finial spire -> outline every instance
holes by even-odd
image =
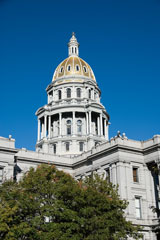
[[[72,32],[72,36],[68,44],[68,50],[69,56],[75,55],[78,56],[79,54],[79,42],[78,44],[77,40],[75,36],[75,34],[76,33]]]

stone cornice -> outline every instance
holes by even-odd
[[[19,150],[17,149],[12,148],[2,147],[0,145],[0,153],[4,153],[13,154],[13,155],[17,153]]]

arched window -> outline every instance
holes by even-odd
[[[86,67],[84,65],[83,67],[85,74],[87,71]]]
[[[63,67],[61,67],[60,71],[62,74],[63,70]]]
[[[61,95],[61,90],[58,90],[58,99],[60,100],[62,96],[61,97],[62,93]]]
[[[67,70],[70,71],[71,70],[71,66],[69,65],[68,64]]]
[[[79,65],[76,65],[76,71],[79,71]]]
[[[75,52],[76,54],[77,52],[76,49],[77,50],[75,46]]]
[[[79,120],[77,122],[77,133],[80,134],[82,133],[82,122],[83,121]]]
[[[71,89],[69,88],[67,88],[67,98],[71,98]]]
[[[72,54],[74,52],[74,48],[72,46]]]
[[[81,98],[81,89],[79,88],[76,89],[77,94],[77,98]]]
[[[88,96],[90,100],[91,98],[91,89],[88,90]]]
[[[67,135],[71,135],[71,120],[67,120],[66,125],[67,123]]]

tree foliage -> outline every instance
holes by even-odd
[[[0,188],[0,239],[7,240],[61,240],[117,240],[122,239],[128,236],[131,236],[137,239],[141,236],[138,232],[139,227],[133,226],[131,222],[127,221],[125,217],[124,212],[127,206],[127,202],[119,198],[117,190],[112,184],[96,175],[91,178],[87,178],[83,181],[75,181],[70,175],[58,170],[54,166],[46,165],[41,165],[36,170],[32,168],[23,178],[20,182],[8,181],[2,184]]]

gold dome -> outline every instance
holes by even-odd
[[[73,76],[80,76],[90,78],[95,81],[95,77],[93,72],[90,66],[82,59],[79,56],[75,55],[71,55],[59,64],[54,73],[52,82],[53,81],[57,80],[59,78]]]

